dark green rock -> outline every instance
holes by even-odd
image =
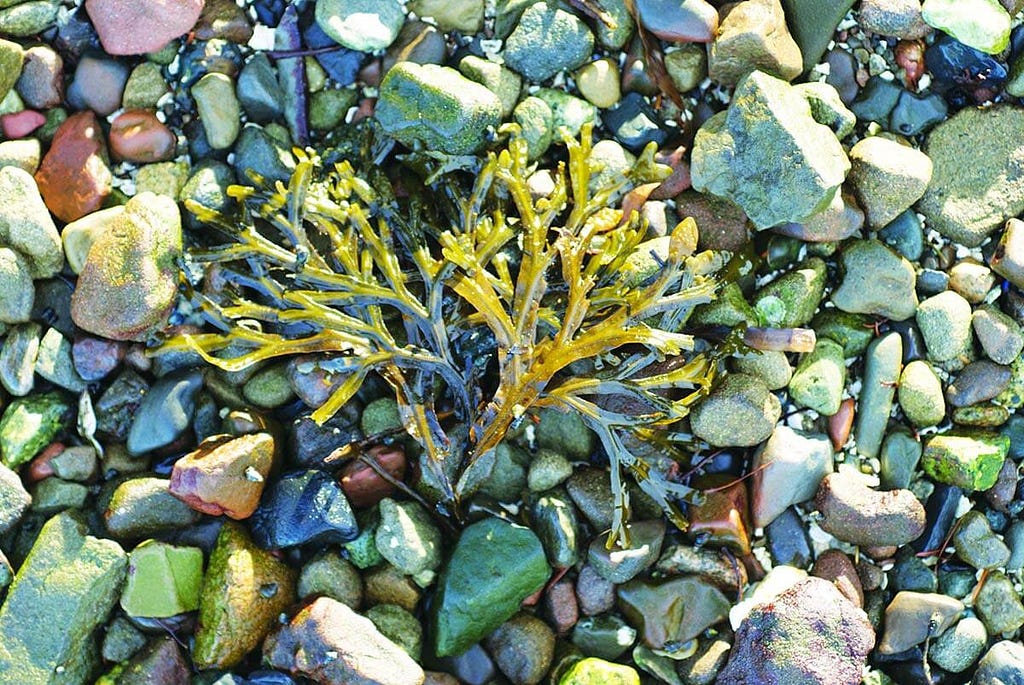
[[[727,618],[731,602],[718,589],[694,576],[683,576],[661,580],[633,580],[618,588],[618,606],[630,623],[639,630],[645,645],[652,649],[671,651],[701,634],[706,629]]]
[[[811,258],[769,284],[761,288],[753,297],[753,305],[756,312],[760,315],[778,307],[781,315],[768,317],[763,323],[769,326],[787,328],[804,326],[811,320],[822,299],[826,280],[826,265],[821,259]]]
[[[505,42],[504,58],[507,66],[533,82],[545,81],[564,69],[571,69],[581,65],[591,54],[594,42],[593,35],[584,22],[574,14],[561,9],[555,4],[536,2],[524,11],[517,25]]]
[[[918,135],[946,119],[948,108],[946,102],[942,96],[937,93],[930,93],[926,95],[920,95],[904,90],[900,94],[895,106],[890,113],[889,130],[895,133],[906,136]]]
[[[148,536],[192,525],[199,520],[200,514],[169,493],[168,479],[146,477],[128,479],[116,487],[103,514],[109,535],[122,540]]]
[[[614,614],[602,614],[597,616],[584,618],[576,623],[572,635],[572,643],[578,647],[586,655],[612,660],[617,659],[627,650],[633,646],[637,638],[637,631],[631,627],[620,617]]]
[[[119,588],[125,576],[128,557],[117,543],[88,536],[84,524],[67,514],[59,514],[44,525],[28,557],[20,569],[0,610],[0,683],[7,685],[40,685],[77,684],[87,682],[98,662],[99,650],[93,636],[117,600]]]
[[[523,599],[537,591],[547,579],[550,572],[540,540],[528,529],[491,518],[471,525],[464,530],[440,579],[438,592],[434,599],[432,621],[436,655],[441,656],[460,654],[484,637],[516,613]]]
[[[617,584],[627,582],[652,565],[659,557],[665,532],[665,524],[663,520],[633,522],[627,526],[631,546],[626,550],[618,546],[608,547],[606,535],[598,535],[592,542],[588,550],[588,562],[604,579]]]
[[[818,63],[832,39],[834,31],[847,12],[853,5],[856,0],[782,0],[788,26],[792,35],[800,49],[803,59],[803,70],[806,71]]]
[[[875,122],[885,125],[903,90],[897,82],[883,79],[878,76],[873,76],[866,84],[850,107],[860,121]]]
[[[555,568],[567,568],[575,565],[579,558],[580,534],[578,516],[572,501],[561,488],[544,493],[537,497],[530,510],[532,529],[541,541],[550,565]]]
[[[811,322],[810,326],[814,329],[819,339],[825,337],[830,338],[843,345],[844,357],[848,359],[859,356],[865,351],[875,335],[871,326],[872,318],[866,315],[848,313],[835,308],[823,309]]]
[[[995,635],[1012,632],[1024,625],[1024,607],[1012,581],[1002,571],[993,571],[989,575],[974,600],[975,609],[990,634]]]
[[[958,556],[965,562],[976,569],[992,569],[1005,566],[1010,557],[1010,550],[993,532],[986,516],[981,511],[973,510],[966,513],[960,520],[952,539]]]

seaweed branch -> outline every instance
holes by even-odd
[[[525,180],[532,171],[525,143],[514,130],[506,148],[489,154],[476,167],[471,184],[460,183],[460,172],[432,173],[435,202],[430,219],[414,201],[400,201],[383,174],[357,173],[351,160],[329,163],[311,151],[296,151],[299,163],[289,184],[230,187],[240,211],[230,217],[190,202],[197,218],[226,236],[228,242],[190,253],[193,263],[220,273],[220,288],[184,286],[189,305],[218,331],[176,336],[164,341],[155,354],[191,350],[218,368],[232,372],[271,359],[311,353],[330,355],[330,368],[344,378],[327,401],[312,414],[322,424],[353,398],[372,373],[387,381],[394,393],[406,432],[423,445],[422,478],[433,486],[441,506],[453,513],[491,471],[497,446],[529,411],[545,408],[576,412],[599,437],[610,462],[616,515],[609,543],[627,543],[629,504],[621,474],[628,472],[681,529],[686,525],[677,503],[696,500],[700,494],[654,470],[631,446],[669,431],[709,387],[718,364],[714,355],[693,353],[694,339],[681,328],[691,309],[713,298],[722,255],[692,252],[693,223],[688,218],[663,239],[646,240],[646,226],[634,210],[626,217],[611,201],[618,184],[595,188],[589,127],[579,140],[566,138],[567,160],[556,168],[554,188],[546,197],[533,198]]]

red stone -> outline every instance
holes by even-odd
[[[4,137],[8,139],[16,139],[26,137],[38,128],[44,124],[46,120],[44,115],[38,112],[26,109],[16,113],[7,114],[0,117],[0,129],[2,129]]]
[[[748,497],[745,483],[727,475],[715,474],[700,478],[694,485],[704,492],[704,501],[700,504],[691,506],[689,511],[690,525],[690,533],[694,536],[710,535],[710,545],[725,546],[742,555],[747,554],[751,551],[749,533],[750,529]]]
[[[215,516],[223,514],[237,520],[246,519],[255,511],[274,461],[274,441],[269,434],[259,433],[239,437],[215,436],[201,443],[195,451],[177,460],[173,467],[169,485],[170,493],[197,511]]]
[[[351,505],[355,508],[370,507],[394,493],[396,487],[379,475],[371,466],[361,459],[355,459],[346,464],[341,471],[341,487]],[[403,448],[399,445],[386,446],[377,444],[368,451],[368,457],[376,460],[383,470],[398,482],[405,477],[407,462]]]
[[[815,562],[811,570],[811,575],[830,581],[846,597],[857,606],[863,608],[864,596],[860,579],[853,561],[842,551],[835,549],[829,549],[822,553]]]
[[[148,163],[168,160],[174,157],[176,142],[175,135],[149,110],[129,110],[118,116],[111,124],[109,142],[112,154],[117,158],[135,163]]]
[[[190,31],[196,23],[204,6],[204,0],[86,0],[85,8],[96,29],[104,49],[109,55],[133,55],[159,51],[172,40]]]
[[[72,348],[72,358],[76,370],[85,381],[90,382],[100,380],[105,377],[119,365],[125,356],[127,348],[126,343],[80,334],[74,341]]]
[[[94,113],[90,111],[83,111],[70,116],[56,131],[50,149],[43,159],[35,178],[44,201],[50,211],[62,221],[71,222],[99,209],[111,190],[112,175],[107,165],[107,152],[101,129]]]

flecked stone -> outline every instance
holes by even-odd
[[[366,617],[361,616],[345,605],[329,598],[322,597],[298,612],[289,623],[268,638],[263,647],[264,660],[274,667],[296,675],[310,677],[321,683],[378,683],[382,685],[420,685],[424,680],[423,670],[404,650],[389,639]]]
[[[1024,625],[1024,607],[1012,581],[1002,571],[991,571],[975,597],[974,608],[991,636],[1014,632]]]
[[[438,656],[458,654],[502,624],[515,613],[523,599],[538,590],[547,579],[550,570],[545,559],[542,544],[530,530],[490,518],[471,525],[463,531],[440,579],[432,610],[433,635]]]
[[[809,82],[795,85],[796,90],[806,99],[811,109],[812,117],[819,123],[828,127],[833,130],[838,138],[842,139],[852,133],[857,123],[856,115],[848,109],[835,87],[826,82]]]
[[[37,169],[43,154],[39,139],[32,138],[23,140],[13,140],[0,142],[0,167],[7,166],[12,166],[20,168],[33,175]]]
[[[325,33],[338,43],[347,48],[362,52],[372,52],[386,48],[396,39],[405,19],[405,13],[400,2],[396,0],[329,0],[316,3],[315,14],[316,22]]]
[[[423,629],[417,618],[408,611],[396,605],[378,604],[368,610],[365,614],[366,618],[370,619],[383,636],[392,641],[411,657],[419,662],[422,651]]]
[[[768,386],[769,390],[777,390],[786,386],[792,377],[793,370],[785,353],[777,350],[744,353],[734,356],[732,363],[735,371],[752,375],[759,377]]]
[[[975,247],[1009,218],[1024,212],[1024,176],[1017,176],[1011,170],[1017,166],[1024,138],[1024,113],[1018,107],[996,106],[985,109],[967,107],[934,128],[927,137],[924,151],[933,161],[933,174],[927,190],[917,206],[932,227],[943,235],[969,247]],[[975,150],[969,172],[965,170],[962,161],[963,150]]]
[[[903,591],[896,594],[885,610],[885,624],[884,635],[877,648],[881,654],[894,654],[902,652],[925,641],[929,637],[939,636],[959,619],[964,608],[963,603],[953,598],[934,593],[923,593]]]
[[[932,162],[925,154],[911,147],[880,136],[873,136],[860,140],[849,152],[851,167],[849,179],[855,188],[860,206],[864,209],[868,223],[877,228],[885,226],[915,202],[924,194],[932,174]]]
[[[62,221],[67,222],[72,221],[98,209],[110,191],[112,176],[106,164],[106,148],[97,119],[93,113],[88,111],[75,114],[67,118],[56,131],[50,149],[43,159],[35,176],[39,191],[50,211]]]
[[[921,302],[916,313],[916,321],[926,345],[929,359],[938,362],[946,362],[954,360],[966,360],[971,351],[972,339],[971,327],[972,311],[970,304],[960,295],[952,291],[944,291]]]
[[[78,108],[89,109],[101,116],[108,116],[118,109],[122,102],[124,89],[130,74],[128,65],[102,54],[90,52],[82,56],[75,69],[74,78],[67,90],[67,101]]]
[[[127,565],[126,555],[117,543],[88,536],[85,525],[68,514],[58,514],[44,525],[31,551],[19,570],[0,610],[0,671],[9,682],[34,683],[84,683],[89,679],[98,662],[98,647],[93,636],[96,629],[104,623],[117,598]],[[54,680],[55,672],[60,674],[60,679]]]
[[[858,475],[842,472],[830,474],[823,479],[815,499],[816,506],[822,515],[821,528],[842,540],[856,545],[868,547],[905,544],[917,538],[925,528],[925,509],[909,490],[876,491],[867,486]]]
[[[866,657],[874,642],[874,632],[863,611],[852,604],[827,580],[811,577],[797,583],[770,601],[754,607],[738,627],[733,648],[726,666],[717,679],[719,683],[755,683],[775,684],[803,682],[854,685],[860,682]]]
[[[571,500],[561,488],[544,492],[530,505],[530,520],[532,529],[541,541],[550,565],[555,568],[568,568],[575,565],[579,558],[582,545],[579,517]]]
[[[581,65],[591,55],[594,40],[593,35],[584,23],[575,15],[543,2],[537,2],[524,11],[516,28],[505,42],[504,59],[508,67],[521,74],[530,81],[537,82],[545,81],[564,69],[571,69]]]
[[[43,32],[54,24],[60,7],[59,3],[48,0],[30,0],[0,10],[0,34],[15,37],[28,37]]]
[[[809,408],[825,416],[831,416],[839,410],[846,378],[846,370],[843,349],[840,344],[828,338],[819,338],[813,351],[803,355],[788,386],[791,399],[801,406]]]
[[[799,47],[789,32],[782,6],[778,0],[754,0],[749,2],[735,4],[720,11],[718,32],[709,49],[708,70],[710,78],[724,85],[736,85],[744,75],[756,69],[790,82],[803,71],[802,56]]]
[[[26,490],[16,472],[0,463],[0,535],[4,534],[13,528],[17,524],[32,502],[32,498]]]
[[[827,277],[825,264],[820,258],[810,258],[775,280],[761,288],[754,295],[752,301],[755,310],[763,320],[765,325],[787,328],[804,326],[810,321],[821,302]]]
[[[342,603],[355,610],[359,610],[363,597],[363,583],[358,571],[352,563],[336,553],[325,551],[309,561],[302,567],[297,584],[297,594],[300,599],[307,599],[317,596],[326,596]]]
[[[881,447],[890,415],[897,384],[901,375],[903,350],[902,341],[898,333],[892,330],[871,342],[866,353],[864,373],[854,431],[858,453],[868,458],[876,457]]]
[[[436,65],[419,65],[403,61],[390,70],[382,82],[376,112],[376,116],[384,130],[409,147],[419,144],[451,154],[469,154],[484,143],[488,129],[500,123],[501,104],[497,97],[484,87],[464,77],[453,69]]]
[[[843,275],[842,282],[832,295],[832,300],[839,309],[853,313],[872,314],[899,321],[907,319],[914,315],[918,302],[914,286],[916,278],[914,268],[908,260],[902,257],[877,240],[854,240],[846,246],[840,256]]]
[[[972,313],[972,327],[986,355],[993,361],[999,364],[1008,364],[1018,358],[1024,348],[1024,336],[1019,325],[1012,318],[995,308],[979,308]]]
[[[996,249],[990,258],[989,262],[992,269],[1012,283],[1024,289],[1024,222],[1012,217],[1006,224]]]
[[[666,71],[676,88],[682,93],[696,88],[707,75],[707,51],[697,44],[686,44],[676,50],[665,53],[664,58]]]
[[[978,360],[967,365],[953,380],[947,388],[946,395],[951,407],[964,407],[981,403],[996,397],[1008,387],[1012,378],[1011,367],[997,364],[987,360]]]
[[[469,34],[476,33],[482,26],[484,19],[484,0],[466,0],[458,2],[450,2],[446,0],[415,0],[409,3],[409,9],[421,17],[432,17],[442,31],[456,30]]]
[[[813,497],[825,475],[832,472],[833,453],[828,440],[825,436],[793,430],[787,426],[777,426],[767,441],[756,451],[751,468],[751,511],[754,527],[760,528],[768,525],[791,505],[801,503]]]
[[[822,210],[832,201],[849,169],[849,161],[832,131],[814,121],[806,100],[787,83],[756,70],[739,85],[727,112],[712,116],[696,134],[691,162],[691,171],[694,189],[729,198],[740,205],[758,228],[763,229],[785,222],[800,222]],[[782,195],[774,191],[782,185],[790,191]]]
[[[691,425],[695,435],[715,446],[752,446],[767,438],[781,415],[781,406],[779,401],[759,378],[743,374],[730,374],[691,412]]]
[[[21,254],[7,248],[0,248],[0,322],[10,324],[28,321],[33,307],[34,293],[30,268],[29,264]]]
[[[996,284],[996,278],[988,267],[971,259],[967,259],[957,262],[949,271],[949,288],[957,292],[972,304],[980,304]]]
[[[1018,685],[1022,682],[1021,675],[1024,671],[1024,647],[1017,641],[1003,640],[993,645],[985,654],[980,661],[973,680],[974,685]]]
[[[197,510],[214,516],[222,514],[234,519],[246,519],[255,511],[274,460],[274,440],[269,433],[257,433],[238,437],[216,436],[201,443],[196,450],[176,460],[171,475],[170,492]]]
[[[961,560],[978,569],[992,569],[1004,566],[1010,557],[1010,550],[994,533],[985,515],[979,511],[973,510],[966,513],[960,520],[952,539],[954,545]]]
[[[15,85],[22,71],[25,57],[25,51],[19,44],[11,41],[0,39],[0,101],[4,100],[8,93]]]
[[[44,393],[39,393],[15,400],[7,405],[0,420],[0,456],[4,465],[12,469],[16,469],[33,458],[41,450],[62,430],[70,407],[62,395],[54,391]]]
[[[0,382],[10,394],[20,397],[27,395],[34,387],[34,368],[38,352],[42,329],[37,323],[30,322],[13,326],[5,338],[0,353]]]
[[[931,438],[926,445],[922,456],[921,465],[925,472],[936,481],[960,487],[968,492],[986,490],[994,485],[1008,451],[1010,443],[1009,438],[1003,435],[989,434],[957,435],[949,432]]]
[[[441,533],[431,519],[428,512],[415,502],[396,502],[388,497],[380,502],[380,522],[376,532],[376,541],[378,549],[383,557],[403,573],[414,576],[424,572],[432,572],[441,564]]]
[[[213,149],[218,150],[230,148],[237,138],[241,127],[241,107],[235,92],[235,85],[228,76],[220,73],[208,73],[192,86],[191,90],[207,141]]]
[[[8,166],[0,168],[0,193],[5,199],[0,214],[0,244],[20,253],[25,260],[33,278],[48,278],[53,276],[62,268],[64,260],[59,236],[38,188],[31,175],[17,167]]]
[[[15,87],[27,106],[34,109],[46,109],[60,105],[63,97],[63,61],[59,54],[48,46],[31,46],[24,52],[24,64]],[[0,83],[0,91],[4,90]]]
[[[910,40],[921,38],[931,32],[931,27],[926,24],[921,16],[921,0],[862,0],[860,7],[860,21],[862,26],[873,33]]]
[[[605,536],[599,535],[593,541],[588,549],[587,561],[602,577],[613,583],[620,584],[629,581],[654,563],[659,557],[665,532],[665,521],[638,521],[627,525],[630,539],[630,547],[626,550],[617,545],[609,549]]]
[[[169,87],[163,76],[160,65],[147,61],[139,64],[131,72],[125,85],[122,102],[122,106],[126,109],[155,109],[161,98],[169,92]]]
[[[589,657],[576,662],[570,667],[558,681],[558,685],[640,685],[640,678],[636,671],[630,666],[611,662],[593,657]]]
[[[516,73],[501,65],[473,55],[468,55],[459,61],[458,70],[467,78],[483,85],[497,95],[502,104],[502,111],[503,117],[507,117],[513,110],[519,101],[522,80]]]
[[[72,298],[72,318],[79,327],[107,338],[119,340],[145,340],[148,335],[165,324],[177,298],[178,276],[178,261],[182,248],[180,213],[173,199],[144,192],[128,201],[123,213],[114,218],[90,248]]]
[[[257,646],[274,627],[280,613],[295,601],[295,572],[282,562],[254,545],[245,530],[238,524],[228,521],[222,526],[210,558],[200,596],[199,619],[193,656],[196,666],[202,669],[217,667],[232,668]]]
[[[549,669],[554,656],[555,643],[554,634],[544,621],[530,615],[521,613],[500,626],[486,639],[486,644],[498,667],[510,680],[515,685],[534,685],[540,682]]]
[[[105,51],[112,55],[134,55],[158,51],[175,38],[189,31],[195,24],[203,8],[204,0],[88,0],[84,6],[96,29]]]
[[[115,489],[103,514],[108,533],[118,540],[129,540],[171,531],[193,525],[199,520],[199,514],[169,493],[168,488],[169,481],[161,478],[140,477],[126,480]]]
[[[941,382],[929,363],[922,360],[914,360],[905,366],[899,380],[898,394],[900,406],[908,420],[916,426],[923,427],[933,426],[941,422],[945,416],[945,401],[943,395]]]
[[[929,653],[929,658],[938,666],[952,673],[960,673],[968,669],[981,655],[987,643],[987,633],[983,624],[979,619],[969,616],[958,621],[956,625],[949,629],[932,644]]]

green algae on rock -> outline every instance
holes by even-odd
[[[469,526],[463,531],[441,576],[432,609],[433,637],[437,656],[460,654],[514,615],[523,599],[540,589],[546,581],[550,572],[540,540],[528,529],[493,518],[489,518]]]
[[[164,618],[195,610],[199,607],[199,594],[202,577],[203,554],[197,547],[178,547],[150,539],[139,544],[130,552],[127,582],[120,599],[120,604],[128,616]]]
[[[934,436],[926,445],[921,460],[921,466],[928,475],[938,482],[957,486],[968,492],[987,490],[994,485],[1010,446],[1010,439],[1004,435],[989,433],[956,434],[946,433]]]
[[[127,556],[117,543],[88,536],[85,525],[69,514],[58,514],[44,525],[29,555],[17,573],[6,600],[0,608],[0,685],[76,685],[86,682],[98,664],[99,650],[93,635],[115,604],[127,568]]]
[[[59,392],[52,391],[16,399],[7,406],[0,421],[0,459],[8,467],[16,469],[30,460],[62,430],[71,409],[70,405]]]

